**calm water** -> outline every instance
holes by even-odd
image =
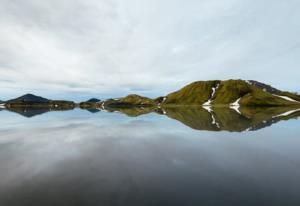
[[[144,110],[125,110],[114,112],[76,110],[60,112],[30,111],[0,111],[0,206],[60,206],[119,205],[137,206],[148,205],[159,206],[178,205],[183,206],[196,205],[262,205],[267,206],[272,205],[300,205],[300,129],[299,112],[287,113],[283,110],[278,112],[271,110],[243,110],[243,116],[232,110],[217,109],[211,113],[200,108],[188,109],[175,108],[148,113]]]

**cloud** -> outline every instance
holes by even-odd
[[[29,91],[52,95],[72,93],[81,95],[82,93],[104,95],[124,95],[129,92],[139,92],[152,95],[162,95],[195,80],[239,78],[261,80],[283,89],[298,90],[300,86],[297,80],[300,74],[299,67],[300,38],[299,12],[297,10],[299,2],[293,0],[285,1],[251,1],[225,0],[221,2],[216,0],[190,0],[186,2],[170,0],[161,1],[155,0],[130,0],[126,1],[116,0],[90,0],[84,1],[58,0],[46,1],[30,0],[26,1],[12,0],[1,0],[0,17],[0,83],[2,96],[10,96]]]

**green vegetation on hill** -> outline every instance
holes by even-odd
[[[132,94],[123,98],[117,99],[110,99],[104,102],[104,105],[107,107],[123,107],[140,106],[146,107],[150,106],[154,106],[156,104],[154,100],[149,98],[133,94]]]
[[[166,96],[166,100],[162,103],[164,104],[168,104],[187,105],[201,105],[207,101],[211,96],[212,92],[212,88],[218,86],[216,85],[220,83],[220,81],[215,80],[217,81],[198,81],[190,84],[184,87],[178,91],[171,93]]]
[[[214,99],[213,97],[213,104],[229,104],[234,102],[241,97],[242,97],[247,94],[251,93],[252,89],[251,85],[250,85],[244,81],[240,80],[229,80],[227,81],[221,81],[219,87],[216,92],[215,97]]]
[[[181,89],[166,96],[165,102],[160,99],[163,105],[202,105],[210,100],[212,105],[228,105],[233,103],[240,99],[239,104],[245,106],[283,106],[299,104],[299,103],[287,100],[274,95],[243,80],[234,80],[220,81],[217,80],[213,81],[201,81],[195,82],[186,86]],[[282,93],[282,95],[287,94],[285,95],[296,100],[300,99],[300,97],[291,93]]]

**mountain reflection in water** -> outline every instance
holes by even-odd
[[[227,131],[234,132],[253,131],[258,130],[272,125],[280,121],[293,119],[297,119],[300,115],[300,109],[291,107],[242,107],[237,110],[237,109],[226,107],[216,107],[212,108],[192,106],[193,107],[176,106],[178,107],[166,107],[162,108],[158,107],[143,107],[121,108],[105,108],[105,110],[99,109],[85,109],[91,113],[97,113],[101,111],[108,112],[117,112],[132,117],[136,117],[151,113],[155,113],[158,115],[164,115],[171,119],[176,120],[191,128],[196,130],[217,131]],[[10,108],[8,111],[17,113],[25,117],[29,118],[49,112],[56,111],[66,111],[64,110],[56,110],[44,108],[35,109],[33,108]]]

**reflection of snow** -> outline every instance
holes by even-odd
[[[204,106],[202,107],[210,113],[213,111],[211,107],[209,106]]]
[[[300,102],[295,100],[291,98],[286,96],[282,96],[274,94],[272,95],[275,96],[276,96],[286,100],[289,101],[300,103]]]
[[[240,114],[242,113],[239,111],[240,104],[239,103],[239,102],[241,98],[238,99],[234,102],[230,104],[230,108],[234,110]]]
[[[0,108],[5,108],[5,104],[0,104]]]
[[[209,106],[202,106],[204,109],[208,111],[211,115],[212,120],[212,124],[218,126],[216,127],[220,128],[218,121],[217,123],[216,120],[212,112],[213,112],[212,108]]]
[[[105,104],[104,106],[105,102],[102,102],[101,107],[104,111],[105,109]]]
[[[300,111],[300,109],[294,109],[296,110],[292,110],[281,114],[273,117],[274,118],[278,117],[287,116],[298,111]]]

